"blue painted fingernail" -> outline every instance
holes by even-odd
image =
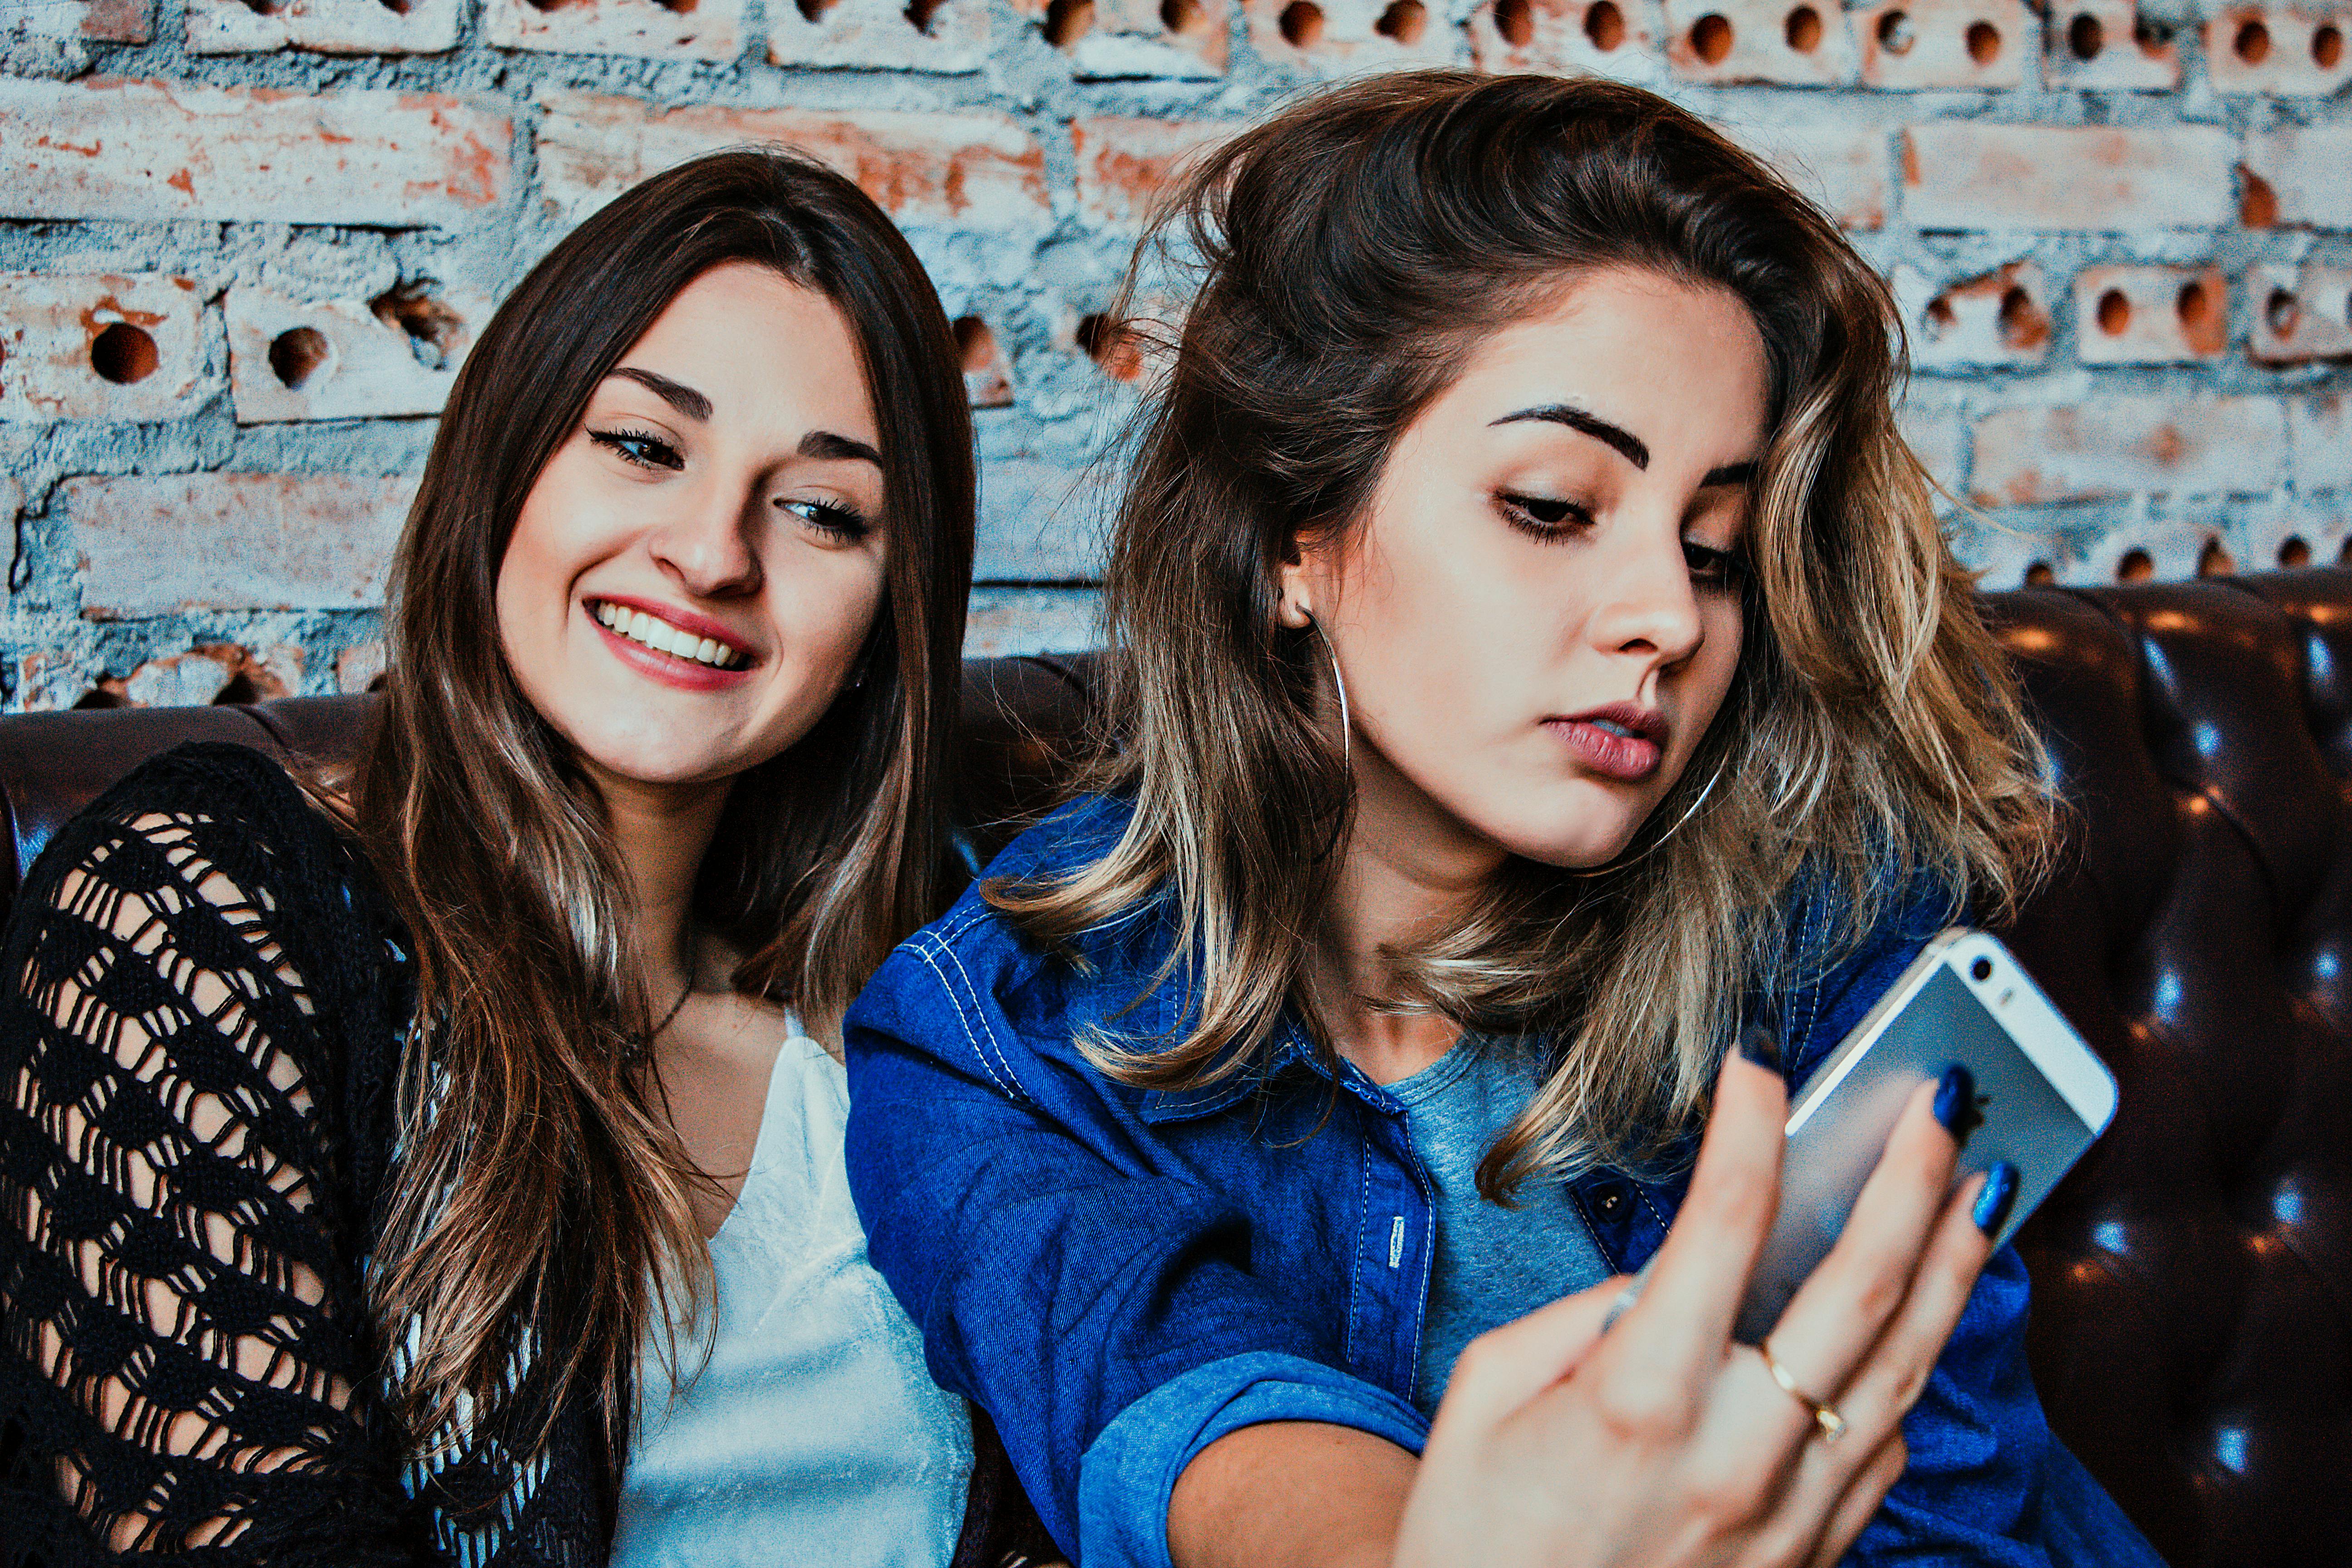
[[[1972,1075],[1963,1065],[1952,1064],[1946,1068],[1938,1084],[1933,1104],[1933,1115],[1958,1142],[1964,1144],[1974,1124],[1974,1082]]]
[[[1740,1055],[1749,1062],[1776,1073],[1783,1071],[1783,1060],[1777,1038],[1773,1032],[1760,1025],[1751,1024],[1743,1027],[1738,1038],[1738,1047]]]
[[[1981,1232],[1990,1237],[1998,1233],[2008,1216],[2017,1195],[2019,1174],[2017,1167],[2004,1160],[1994,1165],[1989,1173],[1972,1211],[1972,1218]]]

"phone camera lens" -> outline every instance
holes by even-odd
[[[1979,957],[1972,963],[1970,972],[1974,979],[1980,983],[1989,980],[1991,976],[1993,966],[1990,958]]]

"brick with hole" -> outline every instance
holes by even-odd
[[[47,82],[0,77],[0,216],[144,221],[184,218],[401,227],[467,226],[498,205],[508,183],[512,127],[506,114],[444,94],[367,89],[308,94],[148,81]]]
[[[1728,125],[1724,128],[1741,144],[1763,158],[1845,229],[1866,231],[1884,227],[1892,201],[1888,132],[1867,122],[1850,119],[1809,121],[1767,125]]]
[[[483,26],[486,40],[499,47],[547,52],[731,61],[742,51],[744,0],[484,0]]]
[[[186,38],[189,53],[202,55],[267,53],[289,47],[331,54],[430,54],[453,49],[457,40],[461,0],[186,0]]]
[[[335,610],[375,607],[383,603],[386,569],[416,483],[414,479],[258,473],[203,473],[173,476],[68,479],[59,487],[58,502],[68,522],[85,617],[103,620],[148,618],[194,610]],[[168,573],[155,570],[158,560],[173,563]]]
[[[2234,138],[2218,128],[2182,125],[2138,128],[2006,125],[1948,121],[1914,125],[1904,131],[1899,150],[1906,213],[1920,228],[1934,230],[2116,230],[2219,226],[2229,223],[2232,211]]]
[[[2300,398],[2288,405],[2294,480],[2299,490],[2333,490],[2352,492],[2352,400],[2340,394]],[[2352,503],[2352,494],[2347,494],[2340,504]]]
[[[1223,75],[1228,64],[1228,0],[1013,0],[1014,10],[1034,26],[1039,36],[1068,60],[1073,75],[1083,79],[1211,79]]]
[[[385,645],[380,639],[353,644],[338,653],[333,662],[333,679],[336,691],[345,694],[356,694],[380,689],[386,673],[387,660]]]
[[[1849,85],[1858,79],[1859,61],[1852,27],[1843,7],[1825,0],[1664,0],[1668,60],[1674,75],[1684,79],[1719,84],[1751,82],[1814,87]]]
[[[191,279],[162,274],[58,275],[0,273],[0,421],[97,420],[142,424],[192,415],[217,385],[205,378],[203,345],[204,294]]]
[[[1595,73],[1645,85],[1664,76],[1664,61],[1652,34],[1647,8],[1630,0],[1486,0],[1471,14],[1467,26],[1474,60],[1480,69],[1496,72]]]
[[[2246,274],[2252,327],[2247,353],[2256,363],[2277,366],[2352,358],[2352,268],[2309,264],[2299,268],[2271,265],[2254,267]]]
[[[902,226],[998,233],[1045,228],[1053,219],[1042,147],[1005,115],[984,111],[923,113],[887,110],[745,110],[709,104],[664,109],[626,98],[572,92],[548,94],[537,140],[541,196],[551,214],[574,222],[655,173],[705,152],[745,143],[777,142],[798,147],[852,177]]]
[[[2106,365],[2216,361],[2228,352],[2230,335],[2230,281],[2221,268],[2116,265],[2086,268],[2075,276],[2073,285],[2077,358],[2084,363]]]
[[[1939,286],[1912,266],[1898,266],[1894,274],[1894,289],[1904,314],[1914,368],[1925,371],[1969,371],[1985,367],[2023,367],[2038,365],[2047,358],[2053,332],[2046,280],[2038,264],[2021,259],[1990,273]]]
[[[2278,400],[2255,396],[2174,398],[2140,395],[2111,396],[2083,405],[2007,408],[1979,418],[1972,432],[1971,498],[1980,506],[2034,505],[2147,493],[2210,496],[2262,494],[2276,489],[2287,476],[2286,422]]]
[[[223,300],[230,349],[231,394],[236,419],[240,425],[330,419],[437,416],[476,331],[488,321],[493,305],[486,297],[447,294],[435,285],[418,280],[397,287],[372,300],[310,300],[259,285],[236,285]]]
[[[1457,33],[1438,0],[1241,0],[1252,45],[1265,58],[1310,73],[1347,73],[1386,67],[1447,64],[1453,61]]]
[[[1881,0],[1880,4],[1852,13],[1852,23],[1861,51],[1861,80],[1864,86],[1884,90],[1952,88],[2003,89],[2022,85],[2029,56],[2035,51],[2039,26],[2019,0]]]
[[[2352,36],[2352,5],[2315,8],[2243,5],[2227,7],[2204,22],[2203,38],[2209,75],[2216,89],[2224,93],[2315,96],[2334,93],[2352,79],[2352,50],[2347,50],[2347,36]]]
[[[2352,229],[2352,124],[2286,128],[2248,134],[2242,168],[2241,219],[2249,227],[2287,226],[2323,229]]]
[[[780,66],[826,68],[880,68],[942,74],[970,73],[981,69],[990,41],[989,8],[984,0],[770,0],[766,9],[768,61]]]
[[[2042,64],[2044,80],[2051,88],[2113,91],[2168,91],[2179,88],[2181,74],[2178,42],[2172,23],[2142,14],[2133,0],[2057,0],[2044,32]]]
[[[951,322],[971,407],[990,408],[1011,406],[1013,399],[1007,362],[991,326],[978,315],[959,316]]]
[[[1242,127],[1234,122],[1106,117],[1073,121],[1071,130],[1076,157],[1076,189],[1078,214],[1087,222],[1121,234],[1139,232],[1171,181],[1202,154],[1234,135]]]

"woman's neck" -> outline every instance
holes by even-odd
[[[1394,1082],[1435,1062],[1456,1041],[1459,1023],[1427,1008],[1390,1009],[1402,999],[1388,953],[1411,948],[1465,912],[1504,862],[1504,852],[1443,815],[1419,788],[1394,773],[1359,736],[1354,766],[1357,791],[1354,820],[1323,931],[1308,960],[1307,986],[1336,1048],[1377,1083]]]
[[[654,784],[600,773],[595,776],[627,887],[625,917],[649,1005],[659,1014],[691,984],[694,957],[689,931],[694,887],[699,867],[717,829],[731,781],[686,784]]]

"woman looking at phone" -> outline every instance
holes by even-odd
[[[847,181],[799,156],[743,151],[692,162],[624,195],[557,245],[490,321],[456,383],[395,560],[387,690],[354,770],[307,792],[270,760],[231,746],[186,747],[141,769],[60,833],[18,900],[0,1014],[0,1409],[10,1435],[5,1558],[57,1567],[104,1562],[572,1564],[665,1561],[940,1565],[956,1550],[973,1458],[967,1409],[925,1376],[917,1335],[868,1267],[840,1173],[843,1071],[822,1041],[872,965],[944,900],[941,773],[953,729],[974,497],[968,417],[951,332],[915,257],[878,209]]]
[[[2024,1277],[2013,1253],[1987,1261],[2013,1177],[1951,1185],[1966,1082],[1915,1096],[1844,1235],[1759,1351],[1729,1340],[1745,1276],[1771,1217],[1785,1098],[1964,901],[2000,910],[2033,868],[2052,820],[2038,749],[1893,420],[1897,322],[1884,286],[1817,211],[1721,136],[1653,95],[1600,81],[1428,73],[1374,78],[1314,97],[1213,153],[1160,219],[1200,284],[1147,416],[1107,575],[1115,682],[1096,789],[1015,842],[974,892],[884,964],[849,1015],[850,1173],[878,1267],[924,1330],[933,1371],[990,1410],[1055,1537],[1088,1568],[1108,1564],[1689,1563],[2155,1562],[2133,1529],[2048,1432],[2023,1364]],[[1622,1278],[1656,1259],[1637,1300]]]

